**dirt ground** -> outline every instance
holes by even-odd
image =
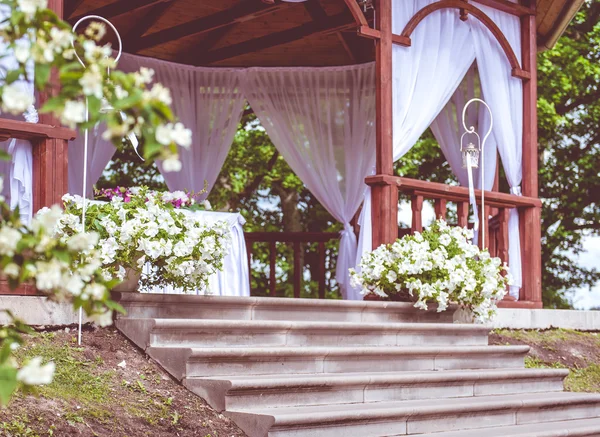
[[[565,381],[565,388],[570,391],[595,392],[600,392],[600,334],[595,332],[583,332],[560,329],[551,329],[549,330],[495,330],[490,336],[490,344],[501,345],[520,345],[525,344],[530,346],[531,350],[526,359],[526,366],[533,368],[567,368],[572,371]]]
[[[76,329],[72,327],[58,331],[44,332],[29,338],[26,345],[17,351],[19,360],[41,355],[46,360],[52,359],[56,364],[56,374],[52,384],[40,388],[36,394],[20,394],[5,408],[0,410],[0,437],[81,436],[135,437],[139,436],[168,437],[176,436],[211,437],[236,437],[245,435],[234,423],[208,406],[205,402],[185,389],[114,329],[86,329],[83,338],[83,347],[78,347],[76,341]]]

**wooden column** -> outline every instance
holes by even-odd
[[[392,17],[391,0],[376,0],[376,26],[380,33],[380,38],[375,39],[376,51],[376,175],[393,175],[393,148],[392,125]],[[397,218],[398,189],[394,181],[372,186],[372,219],[373,229],[372,236],[373,248],[395,241],[398,233]]]
[[[61,203],[61,196],[68,192],[68,141],[64,139],[47,138],[33,143],[33,198],[34,212],[43,207]],[[49,0],[48,5],[59,17],[63,17],[63,0]],[[40,123],[55,126],[62,125],[59,120],[49,114],[40,114]],[[47,93],[40,93],[37,107],[41,107],[53,91]],[[55,90],[59,84],[57,76],[53,74],[51,80],[51,85]]]
[[[538,198],[538,149],[537,126],[537,62],[536,19],[535,15],[526,15],[521,18],[522,36],[522,68],[531,72],[531,78],[523,82],[524,103],[523,110],[523,172],[522,191],[524,196]],[[523,209],[520,216],[522,223],[521,228],[525,231],[521,234],[523,283],[520,299],[535,302],[538,307],[542,306],[541,269],[541,207]],[[535,10],[535,0],[526,0],[525,5]]]

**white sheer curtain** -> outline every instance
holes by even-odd
[[[497,40],[485,26],[477,20],[469,20],[472,28],[477,61],[483,92],[494,115],[494,134],[505,172],[512,194],[521,195],[522,165],[523,111],[523,99],[522,80],[511,75],[511,68]],[[509,218],[509,264],[514,283],[510,290],[510,294],[518,299],[522,284],[521,255],[518,213],[516,209],[511,211]],[[521,57],[520,21],[518,17],[483,6],[482,10],[495,22],[507,38],[519,60]]]
[[[171,90],[174,114],[193,134],[193,143],[189,149],[179,148],[179,154],[183,165],[181,172],[164,172],[159,162],[159,168],[170,190],[184,190],[201,191],[207,181],[210,192],[224,163],[229,151],[244,109],[245,98],[240,89],[241,70],[237,69],[195,67],[131,55],[124,54],[119,63],[119,68],[131,72],[143,67],[153,68],[156,80]]]
[[[459,19],[459,15],[457,9],[443,9],[428,16],[418,25],[411,37],[412,41],[411,48],[394,45],[392,62],[393,68],[393,160],[398,160],[413,146],[446,104],[462,80],[475,58],[470,26]],[[394,0],[392,4],[393,32],[399,35],[411,17],[434,0]],[[370,192],[368,190],[360,219],[361,229],[357,265],[362,255],[372,249],[371,233]]]
[[[431,124],[432,132],[439,144],[441,149],[453,172],[462,186],[468,186],[468,180],[467,169],[462,166],[462,155],[460,151],[460,139],[464,130],[462,122],[462,114],[465,104],[471,99],[475,97],[483,98],[477,86],[477,72],[474,65],[469,70],[463,81],[446,105]],[[484,165],[485,189],[489,191],[493,187],[497,162],[497,147],[494,136],[492,134],[486,142],[484,150]],[[467,126],[474,126],[482,139],[489,128],[489,114],[483,105],[473,104],[467,109]],[[473,173],[475,188],[481,188],[481,176],[480,169],[474,169]],[[465,146],[469,140],[475,141],[477,139],[465,137]]]
[[[11,155],[11,161],[3,162],[0,170],[4,179],[4,188],[3,192],[9,201],[10,206],[13,210],[18,207],[21,219],[25,223],[29,223],[32,217],[33,209],[32,150],[32,146],[29,141],[18,139],[11,139],[0,144],[0,146]],[[0,39],[0,82],[2,81],[7,71],[18,68],[18,63],[5,42]],[[34,123],[38,123],[38,114],[33,104],[23,116],[14,116],[10,114],[0,114],[2,118],[14,119]],[[17,84],[33,96],[34,88],[33,83],[22,80]],[[5,19],[10,13],[10,8],[6,5],[0,5],[0,21]],[[33,64],[28,64],[27,68],[29,77],[33,77]]]
[[[102,134],[105,130],[105,125],[98,125],[89,130],[88,141],[88,151],[86,197],[93,198],[93,186],[100,178],[104,170],[114,154],[116,150],[115,146],[109,141],[102,138]],[[82,195],[83,187],[84,153],[84,132],[80,131],[76,139],[69,142],[68,153],[68,167],[69,173],[68,177],[69,193],[76,194]]]
[[[364,180],[374,166],[375,156],[375,75],[373,63],[357,66],[333,68],[290,68],[272,69],[252,68],[247,71],[244,89],[249,102],[273,142],[292,169],[319,201],[344,227],[341,237],[337,266],[336,277],[345,298],[354,298],[347,293],[349,286],[348,269],[355,264],[357,245],[356,237],[349,223],[361,204],[366,188]]]

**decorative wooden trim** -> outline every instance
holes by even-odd
[[[513,301],[506,299],[498,302],[498,308],[509,308],[532,309],[540,309],[544,307],[541,301],[533,301],[525,300]]]
[[[198,18],[188,22],[156,32],[140,38],[128,46],[127,50],[134,53],[162,44],[189,36],[204,34],[223,27],[229,26],[242,21],[247,21],[262,15],[271,13],[286,7],[292,7],[287,3],[281,3],[270,5],[261,2],[257,0],[242,0],[233,8],[215,13],[208,16]]]
[[[362,10],[356,1],[357,0],[344,0],[357,24],[357,25],[362,26],[368,26],[368,22]]]
[[[29,123],[17,120],[1,119],[0,117],[0,138],[4,139],[13,138],[23,139],[32,141],[42,139],[56,139],[71,140],[76,137],[76,131],[67,128],[38,123]]]
[[[157,23],[157,22],[168,10],[174,6],[175,1],[162,1],[154,4],[146,14],[129,29],[126,35],[125,41],[129,40],[134,41],[138,40]]]
[[[511,66],[513,76],[523,79],[529,79],[531,75],[530,71],[526,71],[521,68],[519,61],[508,41],[502,32],[494,22],[482,11],[476,7],[462,0],[441,0],[424,7],[418,11],[409,21],[400,35],[410,41],[410,36],[423,19],[432,13],[441,9],[454,8],[467,11],[482,22],[491,32],[497,40],[505,54]],[[402,45],[411,45],[400,42],[398,43]]]
[[[411,199],[412,220],[411,223],[411,233],[419,232],[423,232],[422,215],[422,211],[424,198],[420,195],[413,195]]]
[[[69,18],[78,8],[85,0],[69,0],[65,2],[64,9],[64,16],[65,18]]]

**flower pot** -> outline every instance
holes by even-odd
[[[382,297],[373,293],[370,293],[364,296],[363,300],[370,301],[383,301],[406,302],[415,302],[417,299],[410,295],[407,290],[401,290],[403,291],[388,294],[388,297]]]
[[[125,268],[126,272],[126,276],[122,282],[113,288],[113,291],[120,292],[138,292],[138,287],[141,276],[141,271],[137,271],[131,268]]]

